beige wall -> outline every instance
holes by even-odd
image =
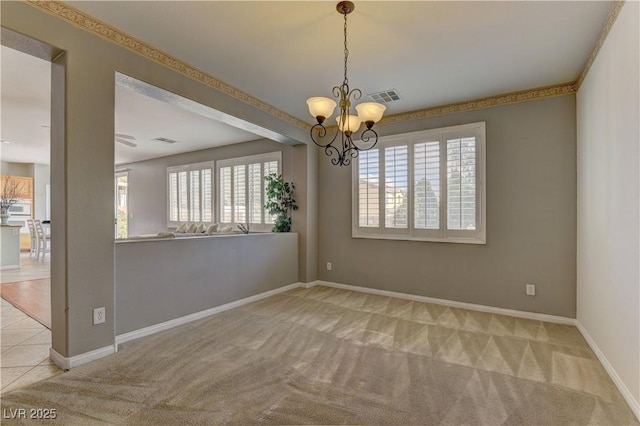
[[[31,167],[29,163],[22,163],[6,162],[2,161],[0,164],[0,174],[27,177],[33,177],[33,172]]]
[[[292,231],[300,234],[299,249],[300,255],[298,267],[300,282],[309,283],[317,280],[318,232],[318,225],[317,221],[318,213],[317,205],[318,173],[317,150],[315,146],[298,145],[293,148],[292,179],[295,186],[294,195],[299,208],[292,215]]]
[[[577,208],[577,296],[578,320],[605,357],[627,390],[622,392],[640,419],[640,184],[639,180],[640,150],[640,57],[639,3],[630,1],[625,3],[613,27],[577,95],[578,185]]]
[[[351,238],[351,168],[333,166],[322,153],[319,159],[319,275],[321,280],[512,309],[571,317],[575,317],[576,159],[575,96],[561,97],[451,115],[381,127],[378,131],[387,135],[482,121],[486,121],[487,193],[487,245],[360,239]],[[537,294],[534,298],[525,295],[525,283],[537,284]],[[332,262],[332,271],[326,271],[326,262]]]
[[[192,237],[174,238],[152,241],[124,241],[116,243],[116,334],[120,335],[200,312],[258,294],[275,290],[298,280],[298,265],[290,259],[298,259],[298,235],[294,233],[262,233],[249,235],[224,235],[205,237]]]
[[[114,341],[114,233],[113,229],[114,159],[114,95],[115,73],[120,72],[183,96],[285,136],[289,140],[305,140],[307,132],[221,92],[214,90],[158,64],[38,10],[25,2],[0,2],[0,17],[2,26],[65,51],[55,61],[52,71],[52,144],[51,148],[52,208],[52,301],[53,348],[62,355],[69,357],[112,345]],[[98,326],[92,326],[92,310],[97,307],[106,307],[106,322]]]

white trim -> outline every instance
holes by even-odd
[[[1,267],[0,266],[0,270],[6,270],[19,269],[21,268],[20,264],[16,264],[18,265],[8,265]]]
[[[112,354],[116,353],[116,346],[112,345],[81,354],[70,357],[63,356],[52,348],[50,348],[50,358],[56,365],[65,370],[67,370]]]
[[[355,161],[352,170],[352,238],[358,238],[455,243],[485,245],[486,239],[486,122],[473,123],[381,137],[378,143],[379,172],[378,176],[379,226],[359,226],[359,200],[360,180],[359,161]],[[448,140],[474,136],[476,151],[475,173],[476,185],[476,230],[464,230],[449,229],[447,223],[448,218],[447,209],[447,178]],[[414,218],[415,211],[414,189],[415,175],[414,150],[416,145],[427,141],[439,143],[440,175],[440,213],[438,229],[420,229],[415,227]],[[386,190],[385,165],[387,147],[407,146],[408,171],[407,198],[407,225],[404,229],[387,227],[385,223]]]
[[[322,282],[317,280],[315,281],[313,281],[304,283],[300,283],[300,287],[304,288],[308,288],[306,289],[313,287],[317,285],[321,285]]]
[[[136,339],[157,333],[166,330],[222,312],[234,308],[250,303],[284,292],[303,286],[301,282],[297,282],[292,284],[235,301],[171,320],[115,336],[116,345],[118,345]]]
[[[444,243],[457,243],[486,245],[486,241],[479,238],[471,237],[467,238],[461,237],[444,237],[440,238],[436,237],[424,237],[396,234],[367,234],[357,230],[357,233],[352,231],[352,238],[387,240],[414,241],[420,241]]]
[[[638,420],[640,421],[640,402],[635,400],[632,394],[598,346],[586,329],[579,320],[576,320],[576,326],[596,356],[607,372],[621,394]]]
[[[539,313],[529,312],[509,309],[489,306],[449,300],[409,294],[363,287],[316,280],[315,284],[320,285],[348,290],[385,296],[434,304],[476,311],[503,315],[527,319],[570,325],[576,325],[576,320],[572,318]]]

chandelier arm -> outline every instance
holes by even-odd
[[[340,151],[334,146],[332,145],[326,145],[328,146],[324,147],[325,153],[328,157],[331,157],[331,162],[334,165],[342,164]],[[332,157],[334,155],[335,153],[335,157]]]
[[[343,154],[344,157],[357,158],[361,149],[359,148],[354,144],[354,145],[345,150]]]
[[[310,136],[312,141],[318,146],[322,148],[326,148],[328,146],[332,145],[336,139],[339,132],[337,130],[336,132],[328,143],[324,144],[318,142],[314,136],[314,133],[317,134],[319,139],[321,140],[325,138],[327,134],[327,130],[325,126],[321,124],[316,124],[310,128]]]
[[[358,100],[362,97],[362,93],[361,90],[356,88],[357,89],[354,89],[347,94],[347,99],[351,98],[354,100]]]
[[[375,147],[378,141],[378,135],[376,131],[372,129],[365,129],[362,133],[360,137],[360,140],[364,143],[369,143],[372,138],[376,138],[375,139],[372,144],[372,145],[366,148],[362,148],[358,147],[359,152],[360,151],[367,151]]]

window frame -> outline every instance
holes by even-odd
[[[246,201],[245,210],[245,218],[248,218],[249,210],[249,173],[250,165],[259,163],[262,175],[260,193],[262,198],[261,211],[261,223],[251,223],[251,231],[270,231],[273,227],[273,222],[267,222],[268,212],[264,209],[265,197],[264,162],[277,161],[277,175],[282,174],[282,151],[276,151],[262,154],[219,160],[216,163],[216,175],[219,180],[220,174],[220,170],[227,167],[241,166],[245,166],[245,197]],[[245,223],[247,222],[235,222],[235,214],[232,214],[232,222],[227,222],[223,221],[223,216],[221,211],[223,204],[221,200],[222,192],[219,184],[215,185],[217,206],[216,215],[220,224],[233,227],[239,223]],[[234,210],[235,203],[234,196],[234,173],[232,168],[230,173],[231,177],[231,197],[232,213]]]
[[[166,184],[167,228],[176,228],[183,223],[202,223],[211,224],[215,223],[216,218],[215,214],[216,202],[215,191],[216,187],[215,168],[215,161],[209,161],[207,162],[195,163],[183,165],[167,167],[166,174]],[[178,174],[177,191],[177,197],[180,198],[179,172],[187,172],[187,206],[188,216],[191,217],[191,180],[190,171],[200,171],[210,169],[211,170],[211,184],[212,188],[211,199],[211,221],[202,221],[180,220],[180,216],[179,212],[180,206],[178,203],[178,220],[174,221],[171,220],[171,186],[170,175],[174,173]],[[199,193],[200,216],[202,220],[203,207],[202,192],[200,188]]]
[[[381,137],[374,149],[378,149],[379,173],[379,227],[359,227],[359,161],[354,161],[352,169],[352,238],[361,238],[399,240],[478,244],[486,244],[486,128],[485,121],[467,124]],[[475,166],[475,184],[476,230],[461,230],[447,229],[448,217],[447,141],[452,139],[475,136],[476,161]],[[424,229],[416,228],[414,219],[415,213],[415,145],[422,143],[439,141],[439,172],[440,178],[439,229]],[[386,192],[381,189],[386,187],[385,168],[385,148],[407,145],[408,163],[409,168],[407,192],[408,196],[407,228],[385,228],[386,213],[385,208]]]

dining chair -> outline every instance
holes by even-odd
[[[29,257],[34,257],[38,258],[38,241],[37,232],[35,228],[34,221],[33,219],[27,219],[27,224],[29,229],[30,235],[30,246]]]
[[[42,255],[41,261],[44,262],[45,254],[50,252],[51,244],[50,235],[46,233],[42,224],[40,220],[34,220],[34,225],[36,230],[37,238],[37,259],[40,260],[40,255]]]

